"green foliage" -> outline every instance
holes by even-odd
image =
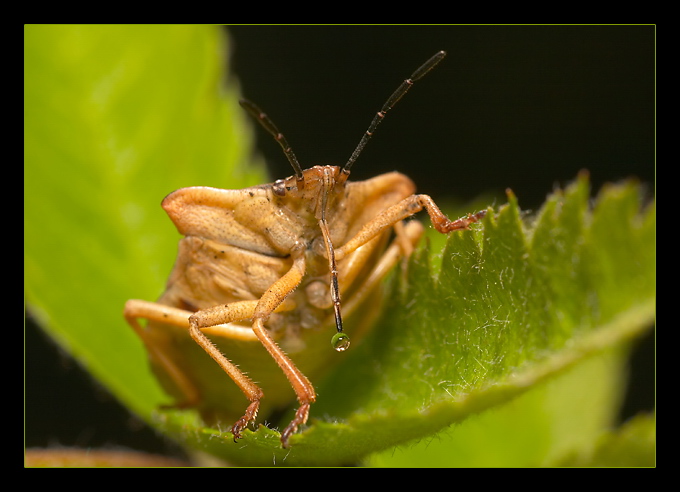
[[[124,303],[128,298],[155,299],[162,290],[175,258],[178,235],[160,206],[161,199],[173,190],[189,185],[237,188],[268,181],[261,167],[251,162],[252,133],[237,102],[238,95],[233,83],[224,88],[221,69],[227,50],[219,29],[185,26],[25,26],[25,205],[25,271],[27,300],[31,311],[51,335],[134,411],[147,416],[164,394],[147,368],[143,347],[121,318]]]
[[[577,466],[582,467],[586,466],[609,467],[615,466],[638,467],[652,467],[656,465],[656,423],[655,414],[650,415],[640,414],[627,422],[617,430],[604,432],[595,442],[592,447],[574,451],[558,462],[559,466]]]
[[[550,196],[532,223],[526,223],[514,196],[473,230],[453,233],[436,259],[425,245],[410,260],[405,280],[395,274],[387,286],[391,295],[375,329],[319,387],[309,425],[291,439],[292,449],[281,450],[278,431],[264,427],[247,431],[237,445],[229,433],[205,427],[192,412],[157,410],[167,399],[148,369],[143,347],[122,318],[122,307],[128,298],[153,299],[159,295],[174,260],[177,235],[158,203],[171,190],[195,184],[237,189],[268,180],[251,159],[251,130],[237,104],[234,83],[221,87],[225,42],[216,28],[184,26],[26,26],[25,31],[25,275],[27,304],[48,332],[135,413],[182,442],[236,464],[422,466],[653,465],[654,424],[645,426],[643,445],[631,438],[625,442],[639,461],[620,459],[602,443],[618,406],[629,342],[653,326],[655,314],[655,203],[643,207],[640,188],[632,181],[603,188],[591,208],[587,174]]]

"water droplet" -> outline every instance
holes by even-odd
[[[344,351],[348,349],[350,345],[350,338],[346,334],[342,333],[336,333],[332,338],[331,343],[333,347],[336,351],[340,352]]]

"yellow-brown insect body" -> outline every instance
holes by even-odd
[[[180,189],[167,196],[161,204],[184,237],[180,240],[178,257],[164,293],[157,303],[194,312],[222,304],[259,299],[267,289],[291,268],[294,253],[305,255],[306,272],[303,281],[287,298],[289,310],[271,314],[265,326],[306,376],[316,378],[340,357],[330,348],[328,331],[319,329],[332,326],[332,308],[328,259],[318,222],[323,212],[327,221],[332,243],[337,248],[385,208],[412,194],[415,188],[411,180],[402,174],[392,173],[366,181],[350,182],[337,166],[316,166],[304,171],[304,186],[301,190],[295,176],[269,184],[241,190],[226,190],[202,187]],[[157,336],[176,365],[180,367],[201,396],[197,404],[206,421],[220,420],[227,423],[242,411],[243,394],[235,385],[225,384],[220,368],[187,336],[186,329],[169,327],[151,321],[147,329],[150,337]],[[295,396],[279,367],[258,341],[225,338],[218,335],[210,337],[218,348],[266,390],[259,414],[265,418],[271,409],[287,405]],[[373,240],[339,260],[337,266],[344,316],[352,315],[353,299],[383,252],[391,230],[387,230]],[[185,397],[156,361],[155,370],[166,389],[181,402]],[[348,325],[350,336],[361,323],[353,320]],[[358,305],[366,302],[372,293],[363,293]],[[251,323],[249,319],[239,323],[247,330]],[[236,192],[245,200],[234,200]],[[305,351],[303,356],[295,357],[296,353]]]
[[[199,187],[183,188],[168,195],[161,204],[183,237],[180,242],[178,256],[164,293],[157,302],[130,299],[125,306],[125,318],[146,345],[154,372],[178,406],[195,407],[207,421],[228,424],[235,420],[231,430],[236,440],[247,425],[259,416],[266,419],[273,410],[288,404],[296,397],[299,404],[294,416],[280,434],[282,445],[287,447],[290,436],[306,422],[316,394],[312,381],[341,357],[330,349],[345,351],[349,345],[349,336],[344,333],[342,315],[354,314],[378,292],[376,288],[399,259],[410,254],[424,230],[419,221],[401,222],[418,212],[426,209],[435,229],[441,233],[466,229],[484,216],[484,211],[452,221],[447,218],[428,195],[414,195],[415,187],[408,177],[395,172],[356,182],[348,182],[349,170],[385,115],[413,85],[445,57],[444,51],[435,54],[398,87],[376,115],[344,167],[316,166],[303,171],[286,140],[266,114],[249,101],[240,102],[280,144],[296,174],[274,183],[238,190]],[[347,319],[350,332],[359,330],[371,320],[365,315]],[[330,325],[334,317],[337,332],[329,344],[328,332],[318,329]],[[393,230],[396,234],[393,243],[386,245]],[[250,402],[243,411],[244,398]],[[147,319],[146,327],[138,322]]]

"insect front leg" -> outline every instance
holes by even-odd
[[[357,234],[341,247],[335,251],[336,259],[340,260],[345,256],[402,220],[424,209],[427,211],[433,225],[437,231],[444,234],[455,230],[469,229],[469,225],[480,220],[486,215],[486,211],[482,211],[451,221],[439,208],[429,195],[412,195],[389,207],[362,227]]]
[[[163,325],[172,325],[187,329],[192,337],[223,369],[251,401],[244,415],[237,423],[240,432],[248,422],[256,417],[262,390],[256,385],[219,351],[203,332],[213,335],[241,340],[259,341],[251,329],[231,324],[231,322],[251,318],[259,301],[239,301],[202,310],[196,313],[158,303],[139,300],[129,300],[125,306],[124,315],[127,321],[144,342],[151,357],[169,376],[185,398],[176,406],[182,408],[198,406],[200,402],[200,395],[195,385],[181,368],[174,363],[172,357],[167,356],[163,346],[150,335],[139,323],[140,318]],[[276,311],[291,309],[286,305],[280,305]]]
[[[286,376],[294,390],[300,405],[293,419],[281,434],[281,440],[283,447],[287,447],[289,437],[302,425],[307,422],[310,406],[315,401],[316,396],[313,386],[307,378],[285,354],[275,342],[264,327],[264,323],[269,316],[300,283],[305,273],[305,258],[303,253],[299,252],[290,270],[267,290],[260,300],[253,316],[253,330],[270,354],[278,364]]]
[[[133,299],[126,302],[124,310],[124,316],[126,320],[144,343],[151,359],[157,363],[168,375],[183,396],[182,400],[174,406],[181,408],[194,407],[200,402],[200,395],[194,383],[188,378],[183,370],[173,362],[172,357],[167,356],[164,347],[147,332],[139,323],[139,319],[189,328],[188,318],[192,313],[184,310],[153,302]]]
[[[251,318],[258,301],[242,301],[201,310],[193,314],[188,318],[189,326],[189,333],[192,338],[220,367],[236,384],[250,402],[243,416],[233,425],[231,430],[235,441],[241,437],[240,433],[246,427],[248,423],[256,418],[263,392],[259,387],[222,353],[208,337],[203,333],[202,328],[212,327],[225,323]]]
[[[181,408],[195,407],[199,404],[201,396],[195,385],[181,368],[174,363],[171,357],[166,356],[163,346],[156,341],[149,334],[138,322],[140,318],[166,325],[172,325],[186,328],[192,337],[208,354],[212,356],[251,401],[258,401],[263,391],[257,386],[217,349],[201,330],[194,327],[190,321],[195,314],[189,311],[157,303],[139,300],[128,300],[125,306],[124,315],[128,322],[145,344],[152,358],[161,366],[184,396],[184,399],[174,406]],[[251,318],[258,301],[241,301],[218,307],[220,311],[220,323],[213,323],[213,334],[243,340],[255,340],[256,338],[250,329],[228,324],[231,322]],[[254,419],[256,415],[258,404],[251,404],[243,418]],[[204,318],[210,319],[210,309],[204,311]]]
[[[397,235],[378,260],[364,281],[360,283],[360,288],[349,299],[344,305],[344,311],[348,313],[352,313],[367,299],[386,276],[401,259],[406,260],[410,255],[424,233],[424,227],[419,221],[409,221],[408,223],[398,222],[396,225]],[[371,319],[361,319],[361,326],[367,328],[372,324]],[[361,329],[355,329],[355,333],[359,338]],[[370,311],[377,313],[374,309]]]
[[[270,286],[258,301],[248,301],[255,303],[254,309],[243,318],[252,318],[253,322],[252,329],[254,334],[281,368],[295,392],[300,405],[295,417],[282,433],[281,440],[283,446],[287,447],[289,437],[303,424],[307,421],[310,405],[314,402],[316,397],[314,389],[307,377],[301,372],[276,343],[264,325],[272,313],[281,309],[287,296],[299,285],[305,272],[305,261],[303,253],[299,253],[290,270]],[[226,359],[205,335],[201,330],[226,322],[225,318],[232,314],[229,310],[230,304],[199,311],[189,318],[191,335],[235,381],[239,384],[230,371],[233,365]],[[256,391],[242,388],[251,403],[243,417],[231,427],[235,439],[239,438],[241,432],[250,420],[254,419],[263,394],[258,386]]]

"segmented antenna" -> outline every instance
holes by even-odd
[[[282,148],[284,153],[294,170],[296,177],[298,189],[304,188],[304,178],[302,169],[292,149],[286,139],[266,113],[263,112],[260,108],[250,101],[246,99],[240,99],[239,104],[258,121],[263,128],[272,135]]]
[[[387,100],[380,111],[376,114],[353,153],[343,168],[344,173],[349,174],[351,167],[357,159],[376,129],[387,113],[408,91],[414,83],[423,77],[439,63],[446,55],[446,51],[439,51],[415,71],[408,79],[404,80],[401,84]]]

